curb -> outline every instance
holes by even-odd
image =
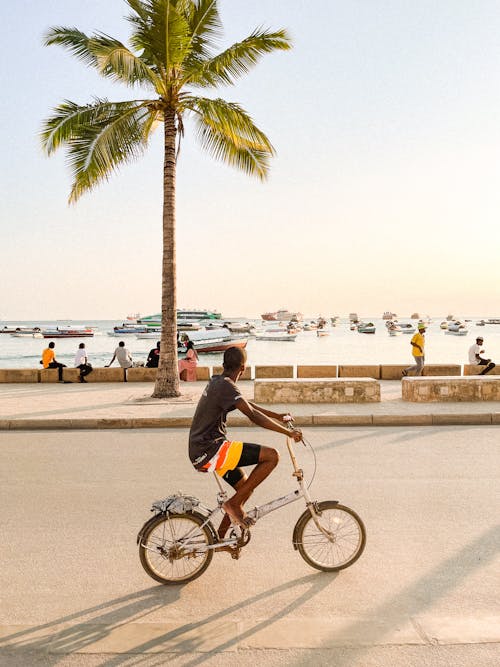
[[[500,425],[500,413],[451,414],[381,415],[319,415],[297,416],[294,422],[299,426],[437,426],[462,425]],[[144,418],[93,418],[71,419],[0,419],[0,431],[29,430],[79,430],[124,429],[179,428],[190,428],[192,417],[168,417],[160,418],[146,417]],[[229,419],[228,425],[234,427],[255,427],[247,418],[236,418]]]

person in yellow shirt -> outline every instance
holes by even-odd
[[[59,382],[63,382],[63,376],[62,378],[63,369],[67,365],[57,362],[54,350],[55,344],[52,340],[46,349],[43,350],[41,363],[42,363],[44,369],[49,368],[58,368],[58,378]],[[64,382],[69,384],[69,381]]]
[[[410,373],[416,376],[421,376],[423,373],[425,358],[424,350],[425,346],[425,337],[426,325],[421,322],[418,325],[418,332],[414,334],[411,340],[412,354],[414,358],[415,364],[403,370],[401,375],[406,376]]]

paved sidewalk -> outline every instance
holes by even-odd
[[[68,428],[72,429],[99,428],[189,427],[198,399],[207,382],[181,383],[182,396],[174,399],[152,399],[153,383],[107,383],[82,385],[78,383],[68,385],[54,384],[0,384],[0,430]],[[500,402],[414,403],[403,401],[401,397],[401,382],[381,381],[381,403],[349,404],[295,404],[270,406],[277,412],[290,410],[299,425],[379,425],[500,424]],[[239,385],[245,398],[253,399],[254,381],[241,381]],[[228,422],[234,425],[249,425],[245,417],[233,415]]]

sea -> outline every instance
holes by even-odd
[[[248,365],[300,365],[411,364],[410,334],[403,334],[393,337],[389,336],[384,321],[380,318],[363,317],[364,322],[373,322],[376,326],[376,334],[364,334],[350,330],[348,318],[339,319],[336,326],[327,327],[329,335],[318,337],[315,330],[299,332],[294,342],[260,341],[250,338],[247,345]],[[122,322],[114,320],[76,320],[55,322],[31,321],[0,321],[0,328],[15,326],[50,328],[55,326],[80,325],[92,327],[95,331],[94,337],[59,339],[55,340],[56,359],[70,367],[74,365],[74,356],[80,342],[85,342],[89,360],[94,366],[99,367],[109,363],[120,340],[124,340],[135,362],[145,362],[149,351],[157,342],[152,339],[137,339],[133,334],[117,338],[106,335],[115,326],[120,326]],[[475,316],[467,319],[468,334],[464,337],[447,334],[439,327],[444,318],[431,319],[426,334],[426,364],[468,364],[468,350],[479,334],[484,338],[485,356],[500,364],[500,325],[490,324],[478,327],[477,322],[488,317]],[[49,340],[34,338],[17,338],[7,334],[0,334],[0,368],[39,368],[42,350],[47,346]],[[219,366],[222,361],[222,353],[200,355],[199,366]],[[253,320],[256,326],[267,328],[271,324]],[[399,318],[400,323],[412,321]]]

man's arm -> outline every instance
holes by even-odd
[[[107,367],[111,366],[111,365],[114,361],[116,357],[116,355],[114,354],[112,359],[111,359],[110,363],[105,366]]]
[[[418,348],[421,351],[419,352],[423,352],[423,351],[421,347],[418,343],[411,341],[411,345],[414,347]]]
[[[235,405],[238,409],[254,423],[257,425],[272,431],[280,433],[283,435],[291,437],[297,442],[302,439],[302,432],[298,429],[294,428],[291,430],[285,426],[276,421],[244,399],[241,397],[236,400]]]
[[[289,415],[289,413],[276,413],[272,411],[266,409],[258,405],[251,401],[247,401],[254,409],[262,413],[267,416],[280,422],[282,422],[284,417]]]

